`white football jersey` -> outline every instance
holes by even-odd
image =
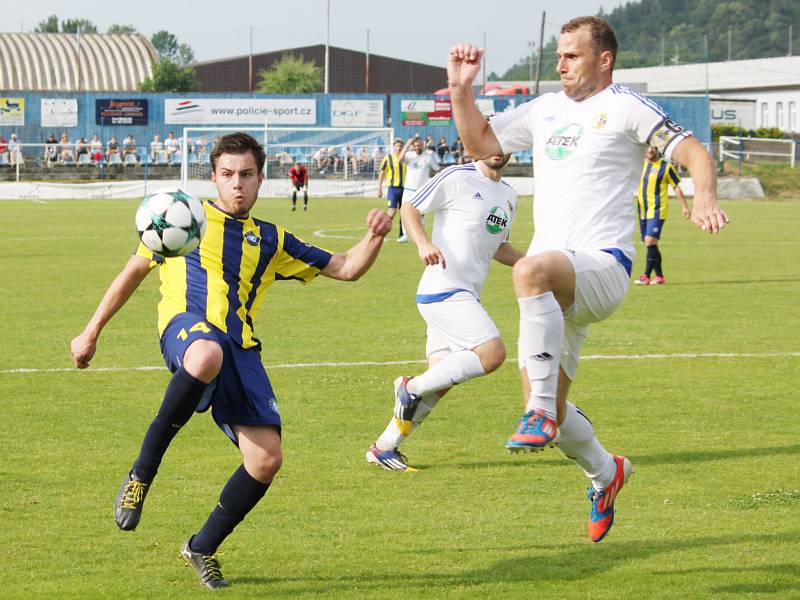
[[[632,260],[635,254],[631,239],[635,221],[633,200],[647,145],[655,145],[668,160],[679,141],[692,134],[673,122],[656,103],[615,83],[587,100],[575,103],[562,92],[545,94],[510,111],[493,117],[489,122],[505,153],[533,149],[534,171],[534,236],[527,254],[559,249],[586,250],[619,249]]]
[[[465,165],[453,165],[443,170],[418,191],[410,203],[423,214],[434,213],[431,242],[445,255],[446,267],[431,265],[426,267],[417,290],[418,298],[429,302],[457,290],[466,290],[479,299],[488,274],[491,261],[501,244],[508,241],[510,228],[517,211],[517,197],[515,192],[506,182],[489,179],[478,167],[476,162]]]
[[[412,191],[420,189],[431,177],[431,171],[435,172],[440,170],[440,165],[433,155],[424,150],[421,155],[412,150],[408,150],[404,158],[407,165],[407,172],[404,187]]]

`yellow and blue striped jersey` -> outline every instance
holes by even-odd
[[[677,188],[680,178],[673,164],[663,159],[652,161],[646,159],[644,165],[640,182],[637,193],[637,199],[640,219],[666,219],[668,214],[668,192],[669,184]]]
[[[387,185],[393,187],[404,187],[407,169],[407,164],[399,159],[399,155],[395,154],[391,154],[384,157],[380,167],[380,170],[386,173],[387,179]]]
[[[135,254],[151,261],[151,269],[160,266],[161,300],[158,306],[158,329],[161,336],[173,317],[186,311],[205,316],[207,321],[225,333],[245,349],[260,345],[254,335],[253,323],[269,287],[274,281],[292,279],[307,283],[314,279],[330,260],[332,254],[325,250],[306,243],[277,225],[250,217],[243,219],[234,218],[211,203],[204,203],[207,222],[206,232],[198,248],[184,257],[164,258],[140,244]]]

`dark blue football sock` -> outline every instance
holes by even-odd
[[[646,264],[644,274],[649,278],[655,266],[655,256],[658,251],[657,245],[647,246]]]
[[[188,422],[199,403],[208,385],[189,374],[184,368],[180,367],[174,374],[167,387],[163,401],[155,418],[150,425],[142,443],[139,456],[134,463],[133,470],[136,479],[146,482],[152,481],[156,474],[162,459],[171,441],[182,427]]]
[[[213,555],[223,541],[255,506],[265,494],[271,484],[261,482],[252,477],[245,469],[244,465],[240,465],[230,478],[222,490],[218,504],[211,513],[201,530],[191,539],[190,550],[205,555]]]
[[[662,257],[657,245],[653,246],[650,247],[654,249],[654,262],[653,264],[656,276],[663,277],[662,264]]]

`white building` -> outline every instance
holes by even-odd
[[[748,108],[748,103],[734,104],[723,99],[749,100],[755,102],[755,127],[776,127],[786,131],[800,133],[800,124],[798,112],[800,105],[800,56],[746,60],[614,70],[614,81],[622,84],[645,83],[648,94],[687,94],[708,93],[712,95],[712,123],[730,121],[731,111],[742,109],[742,126],[747,128],[748,112],[752,110],[752,105]]]

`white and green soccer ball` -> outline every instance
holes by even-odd
[[[138,235],[145,246],[154,252],[165,257],[174,257],[186,255],[198,246],[206,230],[206,216],[201,201],[191,194],[177,188],[163,188],[148,194],[137,210],[135,220]]]

